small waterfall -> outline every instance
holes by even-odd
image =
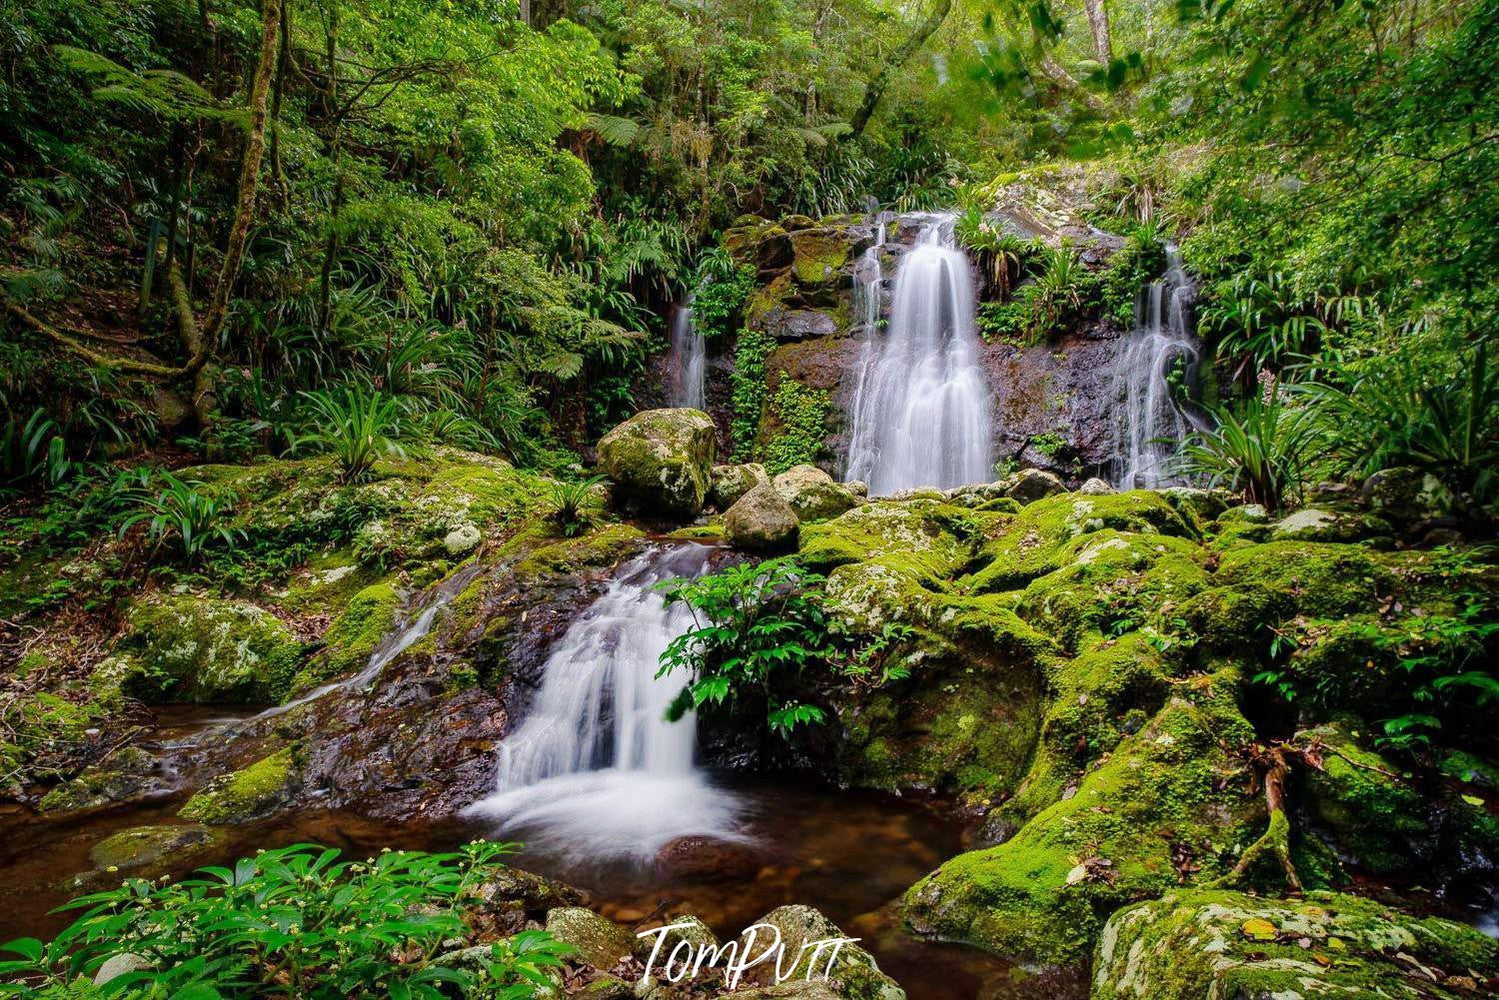
[[[655,550],[627,563],[603,595],[570,627],[546,659],[542,683],[525,721],[501,746],[496,793],[468,807],[466,814],[497,820],[503,830],[523,836],[528,844],[589,859],[629,856],[648,861],[669,841],[688,834],[738,840],[739,807],[733,796],[712,787],[694,766],[695,726],[690,717],[674,723],[665,720],[666,708],[686,681],[681,675],[656,679],[659,659],[669,642],[692,625],[692,613],[684,605],[668,606],[653,586],[665,579],[704,573],[710,548],[689,543]]]
[[[1137,299],[1135,329],[1122,340],[1116,364],[1113,393],[1117,408],[1114,478],[1120,488],[1154,488],[1180,482],[1172,476],[1171,464],[1178,445],[1192,432],[1197,421],[1178,401],[1193,390],[1199,353],[1192,312],[1197,289],[1183,268],[1177,248],[1167,245],[1167,268],[1163,277],[1142,289]]]
[[[846,478],[867,482],[873,495],[884,495],[919,486],[946,488],[991,479],[990,397],[979,359],[979,344],[974,322],[975,296],[970,265],[953,236],[953,214],[926,216],[916,244],[904,258],[896,276],[888,330],[878,330],[879,288],[872,282],[861,292],[866,322],[861,370],[855,397]]]
[[[687,302],[677,307],[672,318],[670,331],[669,374],[669,402],[671,406],[703,409],[705,405],[706,340],[696,329],[693,322],[692,301],[690,297]]]

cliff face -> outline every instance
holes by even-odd
[[[777,440],[792,431],[807,436],[805,411],[799,429],[791,429],[783,385],[796,382],[788,396],[827,396],[811,452],[798,455],[838,475],[844,461],[866,337],[882,333],[866,329],[855,287],[867,281],[876,264],[884,278],[879,322],[888,320],[893,282],[922,225],[919,215],[894,217],[842,216],[818,220],[797,216],[775,221],[746,216],[724,235],[724,247],[756,278],[737,343],[709,344],[708,399],[726,451],[745,459],[770,460]],[[1108,303],[1095,296],[1044,338],[1004,337],[980,323],[982,364],[992,399],[991,418],[997,468],[1041,467],[1075,483],[1097,474],[1107,477],[1115,446],[1115,363],[1125,326]],[[1017,179],[992,191],[994,208],[985,218],[995,230],[1052,250],[1065,245],[1075,253],[1082,280],[1097,288],[1124,240],[1090,227],[1081,216],[1087,205],[1079,175],[1062,174]],[[971,272],[980,303],[1012,299],[995,283],[990,269],[975,261]],[[665,355],[657,359],[636,399],[655,405],[669,376]],[[763,390],[736,414],[732,386],[735,369]]]

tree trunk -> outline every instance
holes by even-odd
[[[1085,7],[1093,40],[1096,58],[1106,69],[1112,61],[1112,53],[1108,12],[1105,0],[1084,0]]]
[[[249,102],[250,121],[240,175],[236,210],[218,280],[207,312],[199,330],[201,342],[197,356],[190,361],[190,368],[195,372],[204,367],[213,349],[226,316],[230,296],[238,275],[255,210],[260,168],[266,142],[268,96],[280,40],[281,0],[262,0],[262,42],[258,61],[252,81]]]
[[[872,117],[890,81],[891,75],[902,67],[926,42],[940,27],[951,10],[953,0],[937,0],[936,4],[926,18],[903,44],[893,52],[886,64],[868,83],[862,102],[850,121],[851,129],[848,138],[855,139],[862,133]]]
[[[1096,96],[1090,92],[1047,52],[1040,56],[1039,62],[1043,73],[1059,87],[1079,100],[1092,110],[1102,112],[1105,106]]]

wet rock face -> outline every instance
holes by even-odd
[[[1180,891],[1118,911],[1105,927],[1095,959],[1093,1000],[1197,1000],[1206,996],[1234,1000],[1306,1000],[1326,996],[1454,998],[1473,995],[1480,979],[1499,971],[1499,945],[1473,928],[1439,919],[1414,917],[1362,898],[1327,892],[1312,892],[1304,899],[1271,899],[1215,890]]]

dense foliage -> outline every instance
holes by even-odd
[[[126,880],[120,887],[78,898],[67,907],[84,913],[49,943],[23,938],[4,947],[19,958],[0,963],[0,971],[13,985],[0,986],[0,994],[22,997],[69,996],[233,998],[274,996],[439,998],[445,985],[496,998],[526,998],[547,987],[568,948],[540,931],[527,931],[492,945],[485,960],[464,968],[439,960],[445,945],[470,933],[462,915],[482,883],[496,875],[508,846],[477,841],[450,855],[387,850],[365,861],[342,860],[338,851],[305,844],[261,852],[230,867],[210,867],[181,882]],[[110,957],[128,953],[145,961],[96,988],[90,980]]]

